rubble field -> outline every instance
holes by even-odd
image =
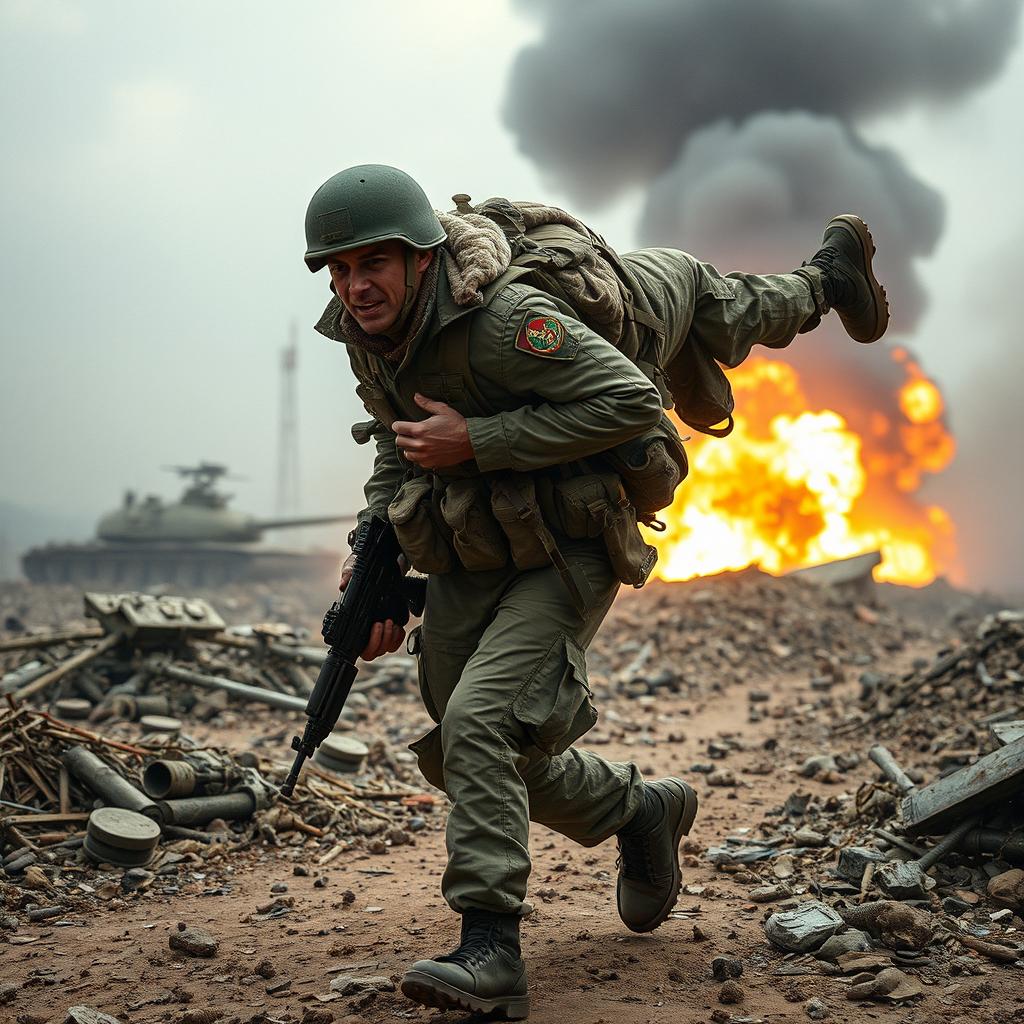
[[[912,592],[890,605],[875,590],[746,572],[679,584],[656,583],[621,595],[587,655],[599,722],[581,743],[615,760],[635,760],[648,778],[676,774],[696,786],[702,807],[684,850],[684,887],[672,917],[649,936],[628,933],[614,911],[615,843],[586,850],[539,826],[531,837],[535,863],[523,940],[531,976],[532,1021],[566,1024],[711,1021],[715,1024],[813,1020],[1011,1024],[1024,1014],[1024,613],[957,599],[955,615],[914,616]],[[431,726],[418,697],[414,659],[402,653],[363,667],[341,721],[289,801],[278,796],[318,664],[321,599],[296,585],[144,598],[94,594],[86,617],[80,590],[5,584],[0,587],[0,950],[0,1024],[319,1024],[400,1019],[466,1021],[408,1003],[396,985],[409,962],[453,947],[458,923],[439,896],[447,799],[421,779],[407,745]]]

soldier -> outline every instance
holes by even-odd
[[[388,515],[413,566],[429,575],[423,626],[409,638],[418,657],[420,694],[436,728],[412,745],[424,777],[451,797],[443,896],[462,918],[460,943],[453,953],[414,963],[401,982],[405,995],[427,1006],[527,1016],[527,977],[518,935],[530,869],[528,821],[538,821],[587,847],[616,836],[620,852],[616,899],[620,918],[634,932],[652,931],[668,917],[681,887],[678,847],[697,815],[697,793],[682,779],[645,782],[634,764],[613,763],[573,745],[597,720],[587,684],[585,652],[623,581],[641,585],[654,562],[636,527],[637,512],[605,457],[655,433],[674,451],[658,386],[629,357],[581,321],[573,307],[507,273],[482,275],[483,285],[470,302],[456,302],[455,287],[474,262],[453,263],[445,230],[417,182],[396,168],[365,164],[336,173],[315,192],[306,215],[307,265],[312,272],[328,267],[334,295],[316,329],[347,347],[359,395],[374,420],[354,428],[358,440],[375,440],[377,453],[361,516]],[[798,271],[777,276],[727,275],[675,249],[639,250],[622,258],[659,333],[659,364],[670,365],[689,337],[730,367],[743,360],[754,342],[780,348],[834,307],[851,337],[866,343],[882,336],[889,317],[884,293],[872,274],[873,244],[860,218],[842,214],[828,223],[819,251]],[[390,622],[376,624],[363,657],[368,660],[397,649],[405,633]]]

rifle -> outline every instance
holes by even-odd
[[[412,614],[421,615],[425,604],[426,579],[418,577],[405,578],[397,561],[402,552],[390,522],[373,515],[357,528],[352,545],[355,563],[352,575],[339,600],[334,601],[323,619],[322,635],[329,649],[305,709],[308,719],[302,737],[294,736],[290,747],[298,753],[280,793],[291,797],[305,758],[311,758],[317,748],[333,729],[344,706],[358,671],[355,662],[366,646],[374,622],[390,620],[404,627]]]

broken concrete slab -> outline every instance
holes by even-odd
[[[780,948],[790,952],[806,953],[815,951],[823,945],[825,941],[844,927],[843,918],[830,907],[818,901],[809,901],[794,910],[772,914],[764,924],[765,933],[771,942]]]

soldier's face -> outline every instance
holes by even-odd
[[[405,246],[396,239],[361,247],[331,256],[327,263],[336,294],[361,328],[369,334],[384,334],[395,325],[405,300]],[[429,251],[415,253],[417,290],[423,273],[434,255]]]

